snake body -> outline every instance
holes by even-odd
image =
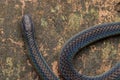
[[[116,22],[114,23],[109,23],[95,26],[81,32],[74,36],[70,39],[66,43],[62,49],[59,62],[59,69],[60,73],[64,78],[66,80],[120,80],[120,63],[117,63],[113,68],[106,72],[100,75],[96,76],[89,76],[83,75],[77,72],[74,68],[72,62],[73,58],[77,52],[86,46],[96,41],[107,37],[116,35],[120,34],[120,22]],[[39,51],[37,44],[35,40],[34,30],[34,26],[31,17],[28,15],[24,15],[22,19],[22,29],[24,36],[26,40],[29,51],[29,55],[31,60],[33,64],[40,76],[42,76],[43,80],[60,80],[52,71],[44,59],[42,55]]]

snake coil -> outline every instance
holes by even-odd
[[[61,52],[59,63],[59,67],[61,75],[63,76],[65,80],[120,80],[120,63],[118,63],[110,70],[109,71],[97,76],[95,76],[93,77],[80,74],[74,69],[72,62],[72,60],[74,56],[79,50],[88,45],[96,41],[107,37],[116,35],[120,34],[120,22],[114,22],[116,23],[111,23],[99,25],[93,27],[83,31],[74,36],[70,39],[69,40],[64,46]],[[32,62],[34,65],[40,76],[45,80],[60,80],[59,78],[55,76],[55,75],[49,67],[48,65],[39,51],[37,44],[35,40],[34,33],[34,26],[31,17],[28,15],[24,15],[22,19],[22,30],[28,46],[30,59],[32,60]]]

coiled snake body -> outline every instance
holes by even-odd
[[[64,46],[61,52],[59,63],[59,67],[60,73],[64,78],[66,80],[120,80],[120,63],[118,63],[110,70],[109,71],[102,74],[98,76],[93,77],[89,76],[86,76],[78,73],[74,68],[72,62],[72,60],[74,56],[79,50],[88,45],[96,41],[104,38],[107,37],[115,35],[120,34],[120,22],[116,22],[114,23],[103,24],[101,25],[95,26],[93,27],[83,31],[72,37]],[[22,19],[22,30],[28,46],[30,59],[32,60],[33,64],[35,67],[40,76],[45,80],[60,80],[59,78],[55,76],[55,75],[49,67],[48,65],[42,56],[38,49],[37,44],[35,40],[34,33],[34,26],[30,16],[28,15],[24,15]]]

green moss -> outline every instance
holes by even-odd
[[[41,26],[46,27],[48,24],[46,20],[44,19],[46,18],[41,18]]]
[[[78,30],[80,25],[80,22],[82,22],[81,18],[82,19],[81,15],[80,15],[76,13],[72,14],[70,14],[69,19],[69,20],[68,24],[70,28]]]
[[[0,23],[1,25],[4,21],[4,18],[0,18]]]

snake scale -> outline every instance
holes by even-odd
[[[100,75],[96,76],[89,76],[83,75],[77,72],[73,66],[72,62],[73,58],[77,52],[86,46],[96,41],[110,36],[119,35],[120,33],[120,22],[116,22],[112,23],[108,23],[95,26],[92,27],[77,34],[70,39],[66,43],[62,49],[61,51],[59,63],[59,70],[61,75],[63,76],[64,80],[120,80],[120,64],[119,62],[113,67],[108,71]],[[35,32],[33,23],[31,17],[31,16],[26,14],[26,15],[23,16],[22,21],[22,31],[28,47],[29,53],[30,58],[35,68],[39,74],[43,79],[44,80],[60,80],[52,71],[44,59],[42,55],[39,51],[37,43],[35,39],[35,37],[34,32]]]

